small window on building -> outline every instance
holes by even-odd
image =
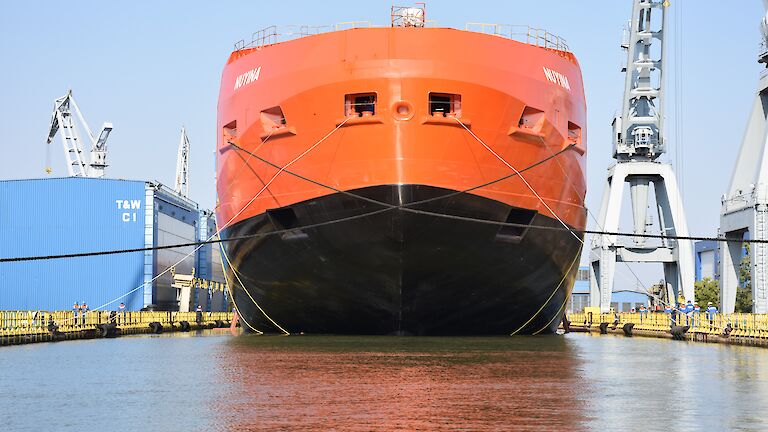
[[[356,116],[358,117],[366,115],[375,115],[377,96],[375,93],[359,93],[357,94],[347,94],[345,97],[345,112],[347,116]]]
[[[527,128],[532,129],[542,120],[544,116],[544,112],[535,108],[530,107],[526,106],[519,120],[518,127],[523,128]]]
[[[260,118],[263,128],[265,132],[269,132],[274,129],[277,129],[286,125],[286,119],[280,106],[276,106],[265,110],[261,111]]]
[[[571,122],[568,122],[568,139],[571,143],[580,144],[582,135],[581,128],[577,125]]]
[[[429,93],[429,111],[431,115],[445,116],[448,115],[461,116],[461,95],[456,94],[438,93]]]

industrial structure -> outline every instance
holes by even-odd
[[[65,96],[55,100],[47,141],[48,147],[58,134],[63,145],[69,177],[0,181],[0,245],[0,259],[80,254],[87,256],[0,262],[0,279],[5,284],[0,293],[0,310],[66,310],[76,302],[86,302],[91,308],[103,306],[114,309],[122,301],[130,312],[143,309],[191,311],[199,305],[207,311],[225,311],[228,305],[219,247],[211,244],[162,249],[155,248],[177,244],[187,244],[211,239],[216,232],[212,211],[202,210],[189,197],[189,140],[183,127],[178,150],[175,188],[169,188],[153,181],[109,179],[103,177],[107,164],[107,139],[114,126],[106,122],[95,136],[91,131],[70,91]],[[104,251],[118,251],[127,249],[146,249],[128,253],[98,254]],[[90,143],[90,157],[85,158],[82,136]],[[188,276],[190,283],[182,287],[174,282],[174,276],[183,279]]]
[[[598,221],[598,229],[610,233],[619,231],[624,184],[629,182],[635,235],[632,244],[620,244],[616,235],[604,234],[593,237],[590,288],[592,306],[599,306],[604,313],[610,309],[614,283],[616,262],[663,263],[668,299],[677,299],[681,294],[688,300],[693,300],[693,252],[691,241],[666,239],[652,244],[641,235],[648,234],[648,188],[653,184],[658,215],[658,222],[661,233],[668,236],[688,236],[688,231],[681,198],[671,164],[658,162],[658,158],[666,151],[664,132],[664,83],[666,11],[669,4],[666,0],[633,0],[633,10],[629,28],[621,45],[627,52],[626,75],[622,113],[613,120],[613,156],[617,162],[609,169]]]
[[[184,127],[182,127],[181,132],[180,141],[178,149],[175,185],[175,192],[185,197],[188,197],[189,191],[189,163],[190,143]]]
[[[760,76],[752,110],[728,191],[722,196],[721,203],[720,234],[728,238],[738,240],[743,238],[747,232],[752,240],[768,240],[768,151],[766,153],[768,137],[768,70],[764,70]],[[737,288],[739,284],[739,267],[742,256],[742,245],[739,241],[721,242],[720,295],[723,313],[733,313],[735,309]],[[768,313],[768,243],[752,243],[750,254],[750,267],[754,313]],[[768,13],[761,21],[762,38],[758,61],[768,66]],[[763,0],[764,6],[768,12],[768,0]]]
[[[695,261],[695,281],[700,281],[704,279],[719,280],[720,276],[719,270],[720,264],[719,245],[717,241],[710,240],[696,241],[694,245]]]
[[[210,219],[210,212],[200,211],[196,204],[159,183],[140,181],[70,177],[23,180],[0,181],[0,201],[13,204],[0,207],[0,241],[3,245],[0,258],[29,257],[155,247],[206,240],[209,234]],[[114,309],[119,302],[125,302],[128,311],[149,308],[163,310],[178,310],[180,292],[173,286],[173,273],[165,270],[173,266],[178,274],[193,274],[197,277],[211,281],[204,291],[194,293],[195,305],[199,304],[208,310],[221,311],[227,309],[220,263],[207,246],[196,251],[194,246],[106,255],[0,263],[0,279],[5,284],[0,293],[0,310],[66,310],[75,302],[86,302],[94,308],[117,299],[110,307]]]
[[[576,314],[584,312],[586,307],[590,306],[590,271],[589,266],[580,266],[578,270],[571,296],[566,307],[566,314]],[[615,312],[630,312],[633,310],[638,310],[642,305],[650,307],[652,302],[651,299],[658,297],[650,290],[647,292],[641,292],[642,287],[637,287],[637,290],[629,290],[615,291],[612,296],[610,306],[611,310]]]
[[[74,98],[71,89],[66,95],[54,101],[54,107],[50,123],[47,141],[49,147],[57,133],[60,136],[64,151],[69,176],[99,178],[103,177],[107,162],[107,140],[113,127],[111,123],[104,123],[98,133],[94,135],[83,116]],[[90,156],[87,160],[83,155],[83,144],[80,135],[79,128],[83,128],[90,146]],[[45,170],[51,172],[50,165]]]

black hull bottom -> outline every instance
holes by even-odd
[[[313,228],[298,229],[282,234],[225,242],[224,247],[232,266],[226,268],[237,306],[247,323],[260,330],[270,332],[279,331],[270,320],[292,333],[456,335],[526,334],[554,332],[558,326],[578,268],[580,244],[569,231],[514,228],[407,212],[401,209],[391,209],[380,213]],[[229,238],[305,226],[363,214],[387,208],[346,194],[337,193],[274,210],[238,223],[223,231],[222,238]],[[414,205],[408,208],[450,215],[561,228],[558,221],[524,209],[516,209],[496,201],[465,193]],[[349,192],[379,201],[397,205],[444,196],[454,191],[421,185],[370,187]],[[245,288],[233,276],[233,266]]]

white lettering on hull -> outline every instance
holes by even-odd
[[[236,78],[234,86],[234,90],[237,90],[242,87],[258,80],[260,75],[261,66],[250,70],[240,75]]]
[[[547,80],[554,84],[558,85],[569,91],[571,90],[570,85],[566,76],[560,73],[550,69],[546,67],[542,67]]]

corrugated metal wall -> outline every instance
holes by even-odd
[[[173,244],[190,243],[197,241],[197,228],[199,212],[195,203],[180,197],[171,191],[160,188],[155,191],[155,206],[154,242],[155,246],[161,246]],[[195,253],[188,257],[185,256],[195,251],[195,246],[181,248],[157,250],[154,256],[154,274],[157,275],[168,267],[175,266],[177,274],[191,274],[196,264],[196,258]],[[173,309],[177,306],[176,289],[171,287],[173,275],[169,272],[157,278],[154,283],[154,294],[153,303],[162,309]]]
[[[0,181],[0,257],[5,258],[63,254],[137,248],[194,242],[216,232],[211,212],[199,212],[197,204],[157,184],[141,181],[77,178],[64,178]],[[87,302],[91,308],[98,307],[128,292],[133,292],[123,300],[129,310],[138,310],[151,304],[170,310],[176,309],[176,290],[171,287],[172,277],[170,271],[144,287],[144,283],[175,263],[177,273],[190,274],[194,268],[198,277],[223,282],[218,248],[207,245],[191,257],[184,258],[194,247],[89,257],[10,263],[0,263],[0,310],[54,310],[69,309],[74,302]],[[226,310],[226,300],[201,298],[199,303],[213,311]],[[113,310],[119,301],[107,307]]]
[[[225,283],[221,260],[220,248],[218,244],[206,244],[198,250],[197,269],[199,277],[221,283]],[[207,240],[216,232],[215,218],[212,212],[201,211],[198,234],[198,240],[202,241]],[[226,311],[228,307],[228,301],[223,291],[208,292],[206,299],[199,299],[200,303],[209,307],[205,310],[214,311]]]
[[[0,181],[0,254],[2,258],[88,252],[104,250],[139,248],[144,247],[144,205],[145,182],[101,179],[73,178]],[[0,309],[54,310],[69,309],[74,302],[86,302],[92,307],[96,307],[140,286],[143,282],[143,252],[125,254],[0,264]],[[124,299],[126,304],[132,311],[143,306],[143,290],[138,290]]]

